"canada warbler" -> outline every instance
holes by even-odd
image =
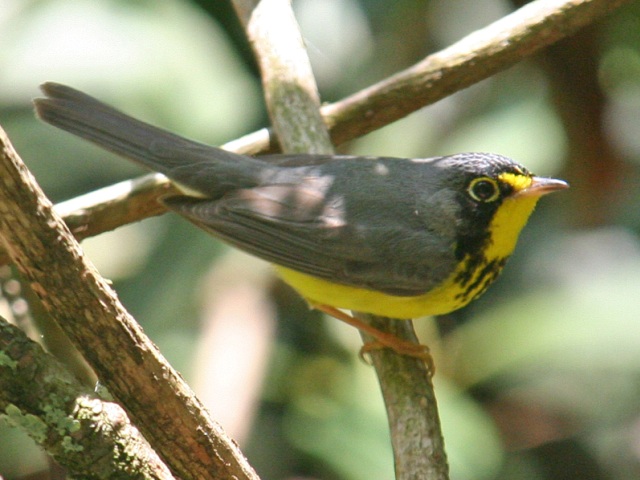
[[[315,155],[275,155],[253,158],[191,141],[132,118],[77,90],[53,82],[41,86],[48,99],[35,99],[36,112],[42,120],[161,173],[173,181],[183,194],[162,199],[165,205],[213,235],[249,253],[275,264],[280,276],[314,306],[347,321],[354,320],[336,307],[400,319],[442,314],[458,309],[482,293],[497,277],[514,248],[520,232],[541,196],[568,186],[564,181],[538,177],[508,158],[496,154],[468,153],[425,159]],[[384,336],[373,334],[380,342],[404,353],[412,352]]]

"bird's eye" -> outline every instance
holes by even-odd
[[[488,177],[479,177],[471,181],[468,188],[468,192],[471,198],[479,202],[492,202],[498,199],[500,192],[497,182],[493,179]]]

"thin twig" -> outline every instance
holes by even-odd
[[[167,362],[120,303],[115,293],[85,257],[80,247],[13,148],[4,132],[0,128],[0,237],[16,266],[27,280],[49,314],[63,329],[97,374],[101,382],[122,405],[174,474],[184,479],[226,478],[253,479],[257,477],[235,444],[209,416],[182,378]]]

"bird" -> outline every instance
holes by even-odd
[[[166,207],[224,242],[275,265],[276,272],[312,306],[371,334],[379,344],[406,355],[427,357],[424,348],[374,328],[343,310],[401,319],[445,314],[463,307],[483,293],[498,276],[517,243],[518,237],[541,196],[569,187],[566,181],[536,176],[514,160],[498,154],[469,152],[429,158],[408,158],[307,154],[281,154],[250,157],[193,141],[133,118],[82,92],[58,83],[48,82],[40,86],[45,97],[34,99],[36,115],[43,121],[162,174],[175,184],[180,193],[160,199]]]

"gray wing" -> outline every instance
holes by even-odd
[[[184,196],[172,197],[165,200],[166,206],[228,243],[267,261],[320,278],[358,287],[372,289],[395,295],[408,296],[421,294],[430,289],[450,273],[454,259],[451,249],[426,230],[399,231],[382,227],[362,229],[358,224],[345,218],[346,213],[340,204],[327,205],[316,190],[300,190],[300,185],[286,185],[278,184],[236,191],[217,200],[202,200]]]
[[[399,295],[416,295],[432,288],[451,272],[455,263],[452,246],[442,232],[454,224],[442,208],[435,214],[416,217],[415,211],[432,209],[432,198],[417,210],[413,199],[407,200],[402,192],[430,191],[426,184],[439,170],[415,171],[413,162],[399,164],[381,159],[376,162],[365,162],[363,157],[354,162],[342,162],[348,158],[318,155],[278,155],[256,159],[236,154],[188,140],[130,117],[81,92],[59,84],[47,83],[42,88],[47,98],[35,100],[36,110],[41,119],[164,174],[199,197],[178,196],[166,201],[167,206],[227,242],[264,259],[295,270],[329,280]],[[389,189],[389,178],[396,174],[396,188],[409,181],[424,182],[406,190],[399,188]],[[407,170],[389,174],[396,168]]]

